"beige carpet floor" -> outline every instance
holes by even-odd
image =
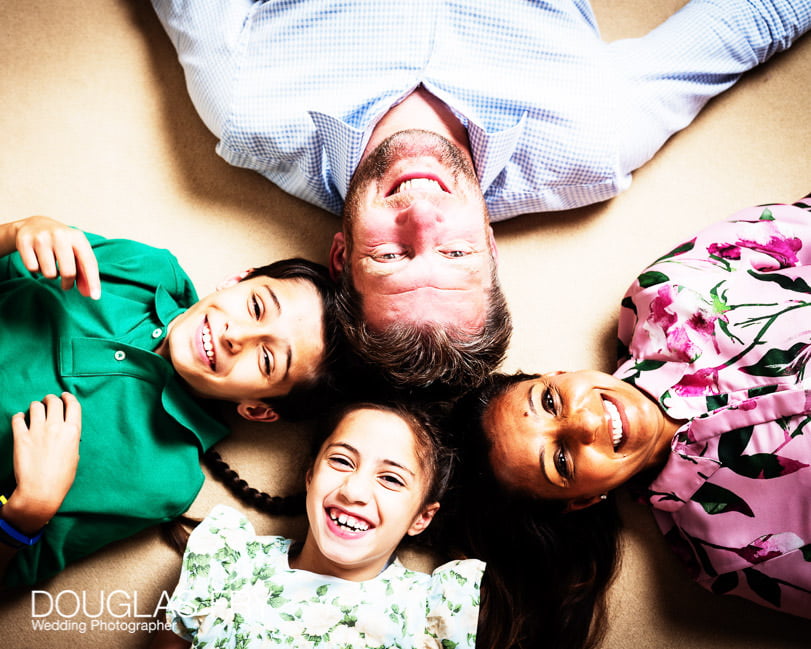
[[[323,261],[339,220],[288,196],[252,172],[229,167],[214,154],[215,139],[204,127],[189,101],[174,51],[146,1],[106,0],[80,2],[32,0],[0,3],[0,213],[7,221],[40,212],[105,236],[133,238],[173,250],[204,294],[231,271],[295,254]],[[516,329],[506,369],[542,370],[590,367],[611,370],[618,301],[637,271],[694,231],[742,207],[770,201],[791,201],[811,191],[811,123],[808,106],[811,36],[755,72],[710,105],[688,129],[675,137],[637,174],[630,190],[608,203],[564,213],[527,215],[496,226],[503,284],[512,307]],[[740,601],[715,597],[687,581],[665,548],[647,511],[631,503],[622,504],[628,524],[624,565],[612,592],[611,629],[605,642],[606,649],[797,649],[811,646],[811,624]],[[37,590],[0,601],[1,645],[10,649],[49,649],[69,646],[112,649],[146,647],[155,610],[178,577],[179,561],[152,530],[75,565]],[[251,482],[271,492],[293,491],[300,483],[308,429],[276,424],[267,426],[238,425],[220,450]],[[681,6],[684,0],[594,0],[603,35],[608,39],[642,34]],[[259,532],[297,535],[303,532],[302,520],[274,519],[249,511]],[[217,502],[235,503],[219,484],[208,480],[190,513],[202,516]]]

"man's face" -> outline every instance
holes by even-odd
[[[463,151],[441,136],[428,131],[410,130],[397,133],[385,140],[361,162],[350,184],[344,215],[344,233],[337,233],[331,256],[334,271],[340,272],[345,264],[350,265],[354,286],[363,298],[364,317],[371,327],[378,329],[395,322],[433,322],[449,324],[471,333],[480,331],[485,321],[492,269],[496,252],[483,198],[471,161]]]

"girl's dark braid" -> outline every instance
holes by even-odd
[[[214,476],[219,480],[240,500],[260,511],[273,515],[297,515],[305,512],[305,496],[304,492],[285,497],[273,496],[249,486],[247,482],[221,458],[220,454],[211,448],[203,455],[204,461]]]

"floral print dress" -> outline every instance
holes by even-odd
[[[193,531],[184,554],[181,578],[167,606],[167,618],[175,632],[198,647],[237,649],[284,646],[301,648],[320,647],[332,649],[393,648],[475,648],[481,578],[485,564],[477,560],[453,561],[441,566],[431,575],[408,570],[396,559],[375,578],[360,583],[289,568],[288,554],[292,541],[278,536],[257,537],[249,521],[236,510],[220,505]]]
[[[619,325],[620,363],[615,375],[649,393],[672,418],[688,421],[674,437],[666,464],[646,492],[662,532],[698,582],[715,593],[735,594],[796,615],[811,617],[811,377],[805,374],[811,350],[811,203],[751,207],[712,227],[663,256],[638,277],[625,296]]]

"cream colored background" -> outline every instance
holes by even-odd
[[[82,2],[32,0],[0,4],[0,200],[2,219],[11,220],[39,212],[110,237],[130,237],[173,250],[204,294],[231,271],[294,254],[323,261],[339,220],[286,195],[255,173],[229,167],[214,154],[215,138],[206,130],[189,101],[175,53],[147,2],[104,0]],[[609,203],[564,213],[529,215],[496,226],[502,278],[517,326],[505,369],[573,369],[590,366],[611,370],[617,307],[627,284],[643,266],[698,229],[742,207],[770,201],[791,201],[811,191],[811,127],[808,104],[811,39],[807,39],[755,72],[710,105],[686,131],[676,136],[636,176],[632,189]],[[622,509],[628,521],[625,563],[612,593],[612,625],[605,648],[785,649],[811,646],[811,623],[761,609],[747,602],[713,597],[685,579],[666,550],[646,510],[626,502]],[[85,599],[90,616],[102,609],[104,621],[149,621],[163,590],[172,590],[180,560],[150,531],[81,562],[41,587],[55,599],[62,592],[61,611],[69,615],[76,604],[70,591]],[[220,450],[250,482],[272,493],[290,491],[299,486],[308,430],[284,425],[240,426]],[[32,630],[32,597],[27,593],[0,602],[3,645],[12,649],[145,647],[147,634],[104,630],[82,632]],[[685,3],[681,0],[593,0],[605,39],[641,35]],[[249,513],[261,533],[301,534],[303,523]],[[208,481],[190,513],[202,517],[215,502],[234,502],[217,482]],[[81,609],[72,621],[92,622]],[[36,612],[48,610],[41,595]],[[62,620],[55,611],[46,621]]]

